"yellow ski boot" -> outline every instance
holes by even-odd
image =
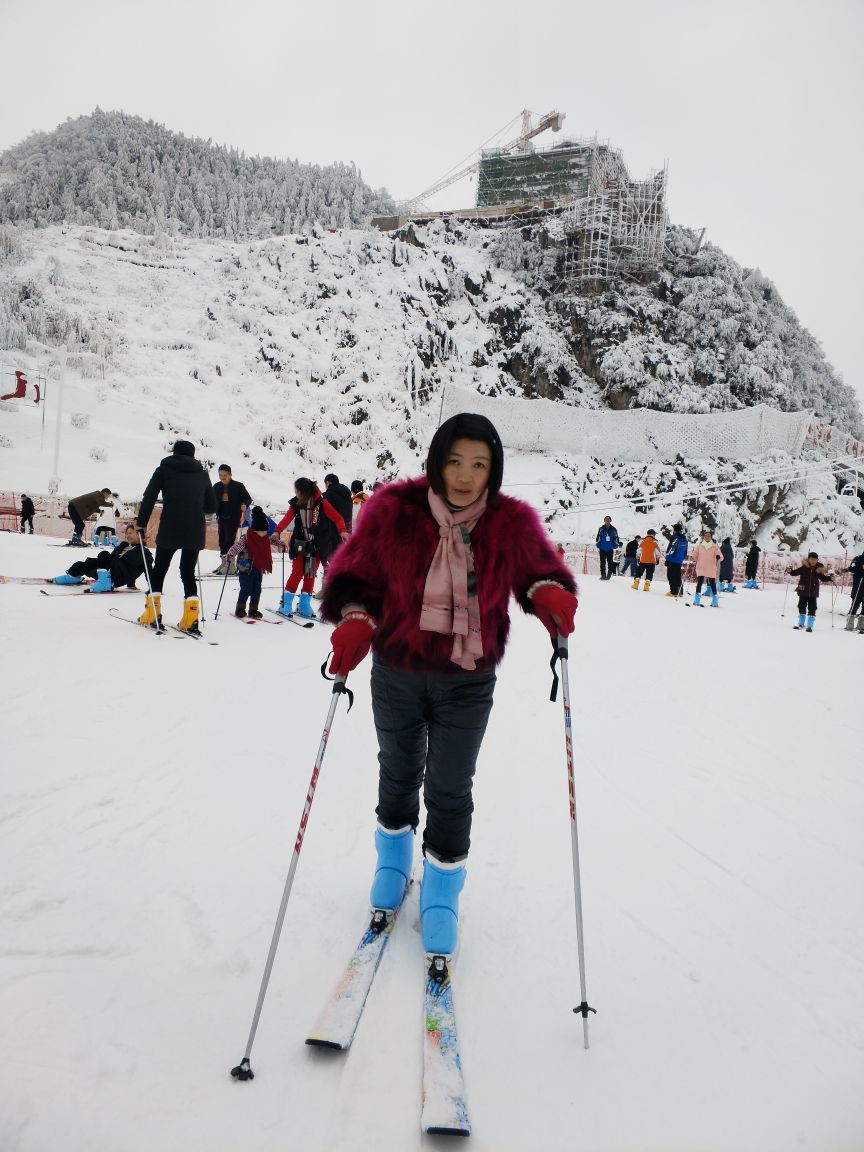
[[[634,579],[631,586],[634,590],[638,590],[639,586],[639,579],[637,578],[635,579]]]
[[[198,624],[199,616],[199,600],[197,596],[185,597],[183,615],[181,621],[177,624],[178,629],[185,632],[199,633],[199,628]]]
[[[643,591],[650,592],[651,581],[646,579],[643,584]]]
[[[138,624],[156,629],[161,627],[161,593],[154,593],[152,594],[147,594],[145,600],[145,611],[138,619]]]

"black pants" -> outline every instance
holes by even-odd
[[[674,563],[666,562],[666,569],[667,579],[670,591],[672,594],[677,596],[680,592],[682,587],[682,563]]]
[[[613,559],[614,551],[599,549],[601,578],[606,578],[612,576],[613,566]]]
[[[850,614],[859,614],[864,606],[864,579],[860,578],[856,580],[853,578],[852,591],[852,605],[850,610]]]
[[[262,573],[253,566],[246,571],[239,571],[239,592],[237,604],[245,606],[248,598],[253,606],[258,606],[262,587]]]
[[[496,677],[492,672],[427,675],[402,672],[390,668],[374,656],[371,680],[373,714],[379,746],[379,802],[376,811],[382,826],[396,828],[419,824],[419,792],[422,785],[427,818],[422,845],[443,861],[461,860],[468,855],[473,808],[472,787],[477,759],[491,710]]]
[[[69,502],[67,510],[72,521],[74,530],[76,535],[81,535],[84,530],[84,521],[73,504]]]
[[[225,555],[235,542],[240,523],[241,517],[239,512],[232,516],[219,516],[217,520],[219,547],[220,555]]]
[[[33,516],[26,517],[22,516],[21,519],[21,523],[20,532],[25,534],[25,525],[29,524],[29,533],[32,534],[34,530],[33,525]]]
[[[138,568],[124,563],[123,558],[116,558],[111,552],[102,551],[94,557],[90,556],[83,560],[73,563],[67,570],[68,575],[79,577],[96,577],[98,570],[107,569],[111,575],[112,583],[115,588],[124,585],[134,588],[138,573]]]
[[[185,597],[197,596],[197,587],[195,575],[199,549],[191,549],[183,548],[181,551],[180,572]],[[164,579],[174,555],[177,549],[160,547],[157,544],[152,576],[152,590],[159,593],[163,591]]]
[[[656,564],[639,564],[635,574],[635,578],[637,581],[644,575],[645,575],[649,583],[653,580]]]
[[[814,596],[809,597],[804,595],[799,595],[798,602],[798,609],[799,615],[812,616],[816,616],[818,602],[818,598]]]
[[[708,588],[714,596],[718,595],[716,578],[710,577],[697,576],[695,590],[698,595],[702,592],[703,582],[707,583]]]

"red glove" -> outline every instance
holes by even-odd
[[[568,636],[573,632],[575,612],[578,606],[578,600],[574,594],[555,584],[543,584],[532,593],[531,598],[535,614],[548,630],[554,640],[558,635]]]
[[[336,675],[347,676],[368,654],[376,624],[373,617],[364,612],[350,612],[334,630],[331,636],[333,655],[329,668],[329,672]]]

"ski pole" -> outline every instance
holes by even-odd
[[[584,1049],[589,1048],[588,1027],[588,1013],[597,1011],[587,1003],[580,871],[572,740],[572,731],[568,668],[568,639],[560,634],[553,642],[554,652],[551,664],[554,678],[551,699],[555,700],[558,680],[554,664],[559,661],[565,724],[565,742],[567,765],[575,905],[577,933],[577,946],[580,980],[581,1004],[572,1010],[583,1017],[583,1027]]]
[[[781,612],[781,618],[785,618],[785,609],[788,596],[789,584],[787,579],[784,595],[783,609]]]
[[[200,615],[200,623],[205,624],[203,589],[203,582],[201,577],[200,564],[200,551],[199,553],[197,563],[197,575],[199,591]]]
[[[218,619],[218,616],[221,605],[222,600],[227,582],[228,569],[226,566],[226,571],[224,575],[223,584],[218,602],[216,611],[214,616],[214,620]]]
[[[250,1057],[281,933],[288,902],[323,759],[339,696],[344,693],[349,698],[349,711],[352,704],[352,695],[345,685],[346,676],[336,676],[333,684],[331,701],[320,742],[298,830],[293,853],[270,945],[244,1056],[240,1064],[231,1070],[231,1076],[242,1081],[254,1079],[254,1074],[250,1066]]]
[[[142,529],[138,528],[138,538],[142,553],[142,557],[150,602],[153,606],[156,623],[156,633],[162,633],[164,629],[160,622],[160,618],[155,612],[155,602],[153,598],[153,591],[150,574],[144,542],[144,533]]]

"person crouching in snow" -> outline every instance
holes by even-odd
[[[142,546],[135,525],[130,523],[125,529],[124,540],[110,551],[104,550],[93,556],[72,564],[63,575],[54,578],[53,583],[60,585],[78,585],[86,577],[93,577],[95,581],[88,589],[91,593],[113,592],[118,587],[136,588],[136,581],[144,572],[145,556],[148,570],[152,576],[153,558],[149,550]]]
[[[649,591],[656,567],[660,557],[660,548],[656,538],[656,530],[650,529],[642,540],[638,552],[639,563],[632,585],[632,589],[638,589],[640,578],[645,575],[643,590]]]
[[[331,673],[344,676],[353,671],[372,648],[371,696],[379,750],[378,822],[375,832],[377,862],[370,896],[372,908],[389,915],[400,906],[412,868],[414,832],[419,823],[421,786],[426,810],[423,844],[424,861],[420,903],[423,947],[430,956],[451,956],[457,944],[459,896],[465,882],[473,809],[472,782],[493,699],[497,668],[509,634],[508,602],[512,593],[526,613],[537,616],[553,638],[571,633],[577,604],[575,581],[531,507],[502,493],[503,449],[495,427],[482,415],[461,413],[442,423],[429,446],[425,477],[391,484],[370,501],[351,536],[330,565],[321,606],[322,618],[333,623]]]
[[[250,526],[243,536],[231,546],[226,554],[229,564],[226,568],[226,574],[230,569],[230,562],[234,559],[239,581],[239,593],[234,615],[241,619],[247,616],[246,604],[249,600],[248,617],[260,620],[263,616],[259,609],[263,574],[272,572],[272,554],[270,542],[268,520],[262,508],[256,505],[252,510]]]
[[[694,547],[693,555],[695,566],[696,583],[693,601],[694,606],[701,606],[701,594],[703,585],[706,581],[712,596],[711,606],[715,607],[719,606],[717,582],[718,565],[722,558],[720,547],[713,541],[713,533],[709,530],[704,530],[701,541]]]
[[[325,501],[314,481],[304,476],[295,480],[295,494],[285,515],[276,526],[273,538],[277,542],[283,530],[293,522],[294,526],[289,544],[289,557],[293,561],[278,610],[285,615],[293,614],[294,597],[302,582],[302,591],[299,599],[298,614],[310,618],[315,614],[310,602],[319,562],[329,560],[335,542],[326,522],[331,521],[342,541],[349,540],[349,535],[345,521],[329,501]]]
[[[799,615],[795,630],[802,630],[806,628],[807,633],[813,631],[818,603],[820,584],[834,581],[825,566],[819,562],[818,554],[811,551],[799,567],[788,570],[789,574],[799,576],[796,591],[799,597],[798,608]]]

